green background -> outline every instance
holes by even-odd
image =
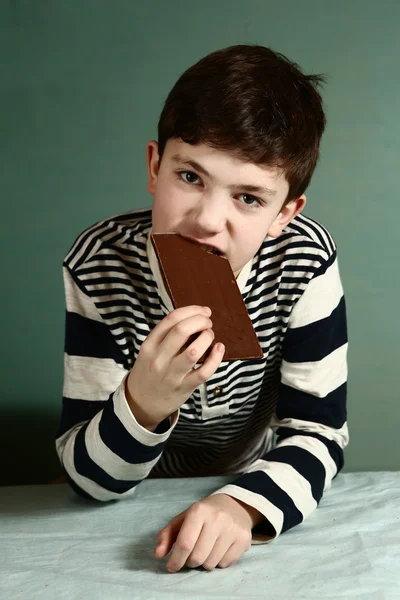
[[[349,358],[349,422],[352,440],[346,452],[346,470],[391,470],[400,468],[398,441],[400,370],[398,300],[400,292],[398,261],[399,174],[400,8],[399,0],[294,1],[244,0],[180,1],[103,0],[27,1],[0,1],[0,59],[1,63],[0,166],[2,292],[0,312],[2,325],[0,418],[1,434],[1,484],[44,482],[60,474],[53,439],[60,413],[63,371],[64,303],[61,261],[77,235],[86,227],[113,214],[151,205],[151,197],[146,190],[145,143],[156,136],[157,120],[167,93],[184,70],[212,50],[239,43],[256,43],[269,46],[297,62],[308,73],[325,73],[330,77],[324,95],[328,119],[321,159],[309,190],[306,214],[326,224],[338,244],[341,272],[347,299],[350,343]]]

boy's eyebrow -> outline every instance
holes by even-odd
[[[277,192],[276,190],[264,187],[247,184],[232,184],[227,187],[232,191],[239,189],[248,192],[258,193],[270,196],[276,196]],[[189,165],[196,170],[206,176],[212,179],[212,177],[205,168],[195,161],[186,156],[178,154],[174,154],[171,158],[174,162],[177,162]]]

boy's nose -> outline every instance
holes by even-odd
[[[199,204],[195,213],[195,219],[197,235],[199,237],[214,235],[223,231],[227,220],[226,213],[226,208],[225,210],[221,202],[203,199]]]

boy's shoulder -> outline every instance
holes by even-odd
[[[150,208],[145,208],[118,214],[98,222],[84,230],[75,240],[67,254],[64,260],[64,265],[70,269],[75,270],[96,256],[101,249],[113,247],[121,247],[125,245],[143,247],[146,245],[147,233],[151,226],[152,220],[152,212]]]
[[[305,215],[300,213],[283,229],[281,236],[286,242],[289,247],[294,244],[298,247],[303,248],[305,252],[311,248],[321,254],[327,259],[336,254],[336,245],[332,236],[324,225],[317,221]]]

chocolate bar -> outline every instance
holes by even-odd
[[[224,361],[261,358],[263,354],[240,291],[228,260],[204,248],[199,244],[176,233],[155,233],[150,236],[159,261],[166,288],[171,298],[174,308],[192,305],[209,306],[212,311],[211,319],[215,336],[211,347],[198,362],[204,362],[214,344],[221,342],[225,345]],[[193,341],[199,334],[195,334],[187,345]]]

